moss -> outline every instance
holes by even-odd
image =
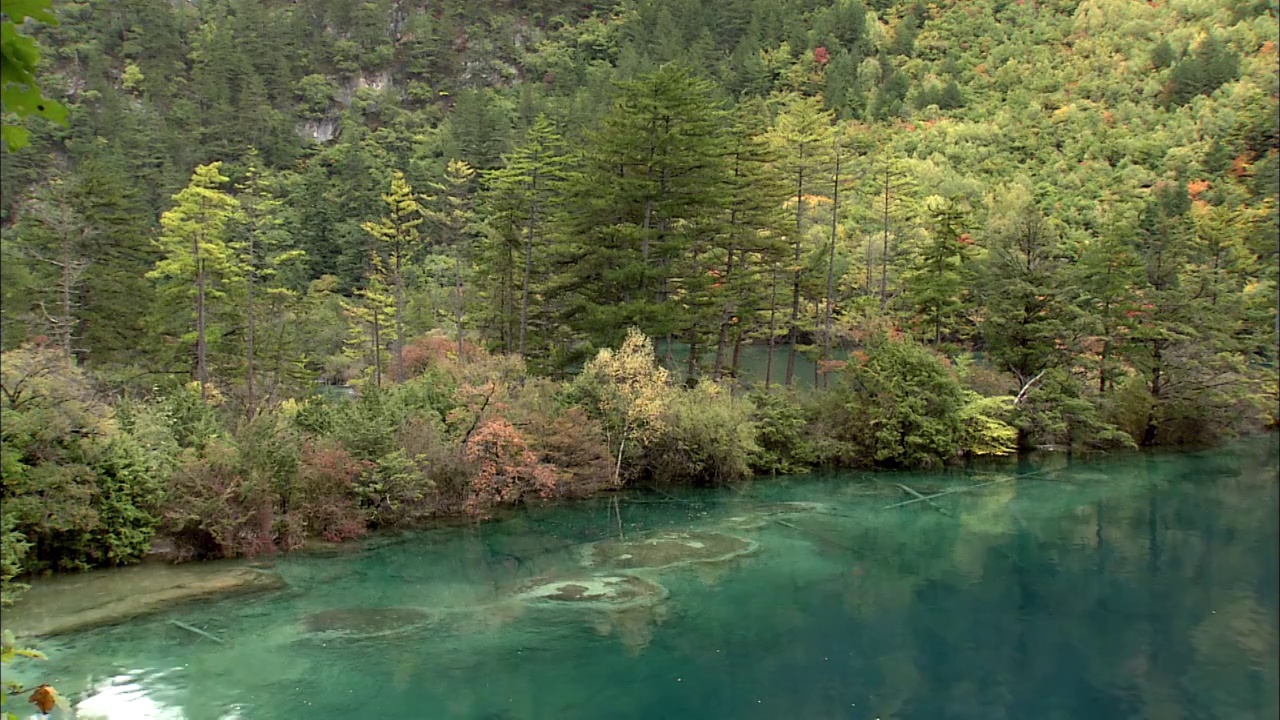
[[[543,605],[594,607],[613,609],[655,604],[667,596],[667,589],[652,581],[629,575],[602,575],[540,583],[516,596],[523,601]]]
[[[665,531],[630,540],[610,539],[591,544],[584,552],[583,563],[588,567],[601,566],[622,569],[654,569],[703,562],[721,562],[753,552],[758,546],[754,541],[726,534],[713,532],[683,532]]]

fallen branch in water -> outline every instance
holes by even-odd
[[[202,636],[212,640],[220,644],[224,644],[224,641],[209,633],[200,629],[177,620],[170,620],[170,623],[180,628]]]
[[[904,501],[886,506],[882,509],[891,509],[908,505],[923,501],[928,502],[932,505],[932,500],[943,496],[965,492],[998,483],[1007,481],[1013,478],[1009,477],[1006,477],[976,485],[968,486],[957,489],[953,489],[927,496],[921,495],[904,486],[900,486],[917,496],[915,499]]]
[[[948,511],[932,501],[932,497],[936,497],[941,495],[930,496],[926,496],[911,488],[901,483],[896,483],[897,486],[917,498],[917,500],[926,502],[932,507],[944,515],[951,515]]]

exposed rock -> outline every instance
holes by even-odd
[[[582,563],[588,567],[601,566],[620,569],[654,569],[694,563],[726,561],[755,551],[759,545],[754,541],[722,533],[687,531],[664,531],[630,540],[609,539],[588,545],[583,554]]]

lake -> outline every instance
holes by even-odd
[[[149,719],[471,718],[489,720],[601,718],[610,720],[1035,719],[1241,719],[1277,717],[1280,443],[1274,435],[1208,451],[1071,460],[1057,456],[927,474],[848,474],[761,479],[732,489],[659,493],[531,510],[498,522],[379,537],[329,555],[296,555],[271,559],[288,590],[181,606],[143,620],[38,642],[51,660],[25,666],[21,680],[39,676],[79,702],[83,717]],[[965,489],[927,502],[914,502],[900,484],[926,494]]]

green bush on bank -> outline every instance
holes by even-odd
[[[464,362],[440,353],[415,365],[416,376],[403,383],[364,389],[354,401],[336,402],[316,397],[285,401],[251,416],[219,403],[216,387],[207,403],[195,385],[179,385],[142,400],[103,401],[89,378],[49,349],[24,348],[3,354],[3,511],[0,520],[0,568],[6,600],[22,574],[134,563],[146,554],[158,532],[174,542],[177,559],[244,556],[296,548],[309,538],[348,540],[375,528],[414,525],[438,516],[467,513],[484,518],[500,505],[584,496],[620,485],[655,483],[729,483],[751,476],[845,467],[930,468],[967,456],[1012,454],[1020,444],[1086,451],[1134,446],[1133,431],[1147,427],[1154,411],[1169,433],[1213,425],[1225,433],[1249,419],[1226,421],[1212,403],[1199,415],[1176,414],[1183,405],[1158,403],[1137,375],[1100,401],[1076,375],[1060,367],[1046,371],[1014,397],[1005,378],[963,359],[958,365],[907,337],[885,334],[869,339],[835,375],[831,389],[817,392],[757,388],[742,392],[715,382],[676,384],[656,362],[650,340],[633,331],[619,349],[602,351],[569,383],[527,377],[520,360],[476,351]]]

